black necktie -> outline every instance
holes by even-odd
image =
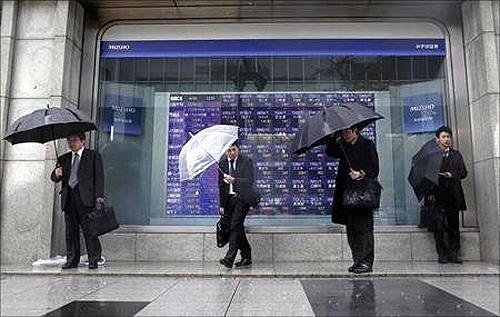
[[[234,174],[235,171],[234,166],[234,159],[232,160],[230,160],[230,173],[231,175]]]

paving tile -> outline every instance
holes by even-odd
[[[500,296],[499,283],[498,278],[494,279],[487,277],[448,277],[444,278],[429,278],[421,279],[425,282],[441,289],[478,306],[495,314],[500,315],[499,294]]]
[[[126,302],[118,301],[120,302],[106,301],[73,301],[44,315],[45,316],[90,316],[94,317],[125,316],[133,316],[144,307],[149,303],[147,302],[140,302],[130,301]]]
[[[154,301],[155,304],[176,303],[182,302],[183,303],[197,302],[202,303],[213,303],[218,302],[225,303],[229,303],[236,287],[238,283],[237,279],[229,278],[218,278],[196,279],[185,278],[183,279],[179,279],[176,284]]]
[[[228,311],[229,316],[255,315],[266,316],[273,316],[277,315],[290,316],[312,316],[313,314],[311,307],[301,286],[299,280],[291,279],[241,279]]]
[[[45,284],[35,287],[23,292],[14,294],[10,296],[4,301],[2,301],[2,307],[11,308],[19,308],[35,310],[44,310],[48,311],[61,306],[78,299],[95,291],[110,283],[102,278],[90,276],[86,277],[81,277],[67,276],[69,277],[55,279]]]
[[[353,279],[314,279],[302,280],[302,284],[315,314],[319,316],[333,315],[348,316],[444,316],[494,316],[492,313],[440,289],[415,279],[368,279],[357,278]]]
[[[4,296],[10,296],[30,290],[30,289],[42,287],[44,285],[59,279],[61,277],[55,276],[9,276],[1,280],[1,285],[0,292],[3,300]]]
[[[251,303],[244,303],[232,304],[229,309],[227,316],[315,316],[313,312],[309,303],[305,303],[299,306],[295,304],[290,306],[288,302],[282,302],[280,303],[272,303],[274,304],[265,303],[265,307],[260,305]]]
[[[147,306],[142,310],[138,312],[135,316],[224,316],[227,309],[228,304],[224,303],[205,303],[207,302],[201,303],[197,302],[185,303],[180,304],[171,302],[160,305],[151,304]]]
[[[0,316],[38,316],[42,315],[47,311],[46,309],[23,307],[11,307],[13,306],[4,307],[2,304]]]
[[[82,300],[91,301],[124,301],[145,302],[149,302],[153,300],[173,285],[175,281],[175,278],[165,278],[159,279],[152,277],[145,278],[143,277],[123,277],[121,278],[115,278],[113,283],[94,292],[84,297]]]
[[[233,294],[238,284],[238,280],[231,278],[179,278],[173,286],[163,293],[150,304],[138,313],[138,316],[196,316],[200,315],[209,316],[217,316],[224,315],[231,300]]]

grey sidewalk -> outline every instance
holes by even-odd
[[[58,309],[53,315],[75,314],[75,308],[92,316],[267,316],[370,315],[437,316],[493,316],[499,314],[498,296],[499,287],[497,278],[483,277],[399,278],[315,279],[275,278],[189,278],[102,276],[42,276],[8,275],[2,277],[1,300],[1,316],[39,316]]]
[[[452,264],[441,265],[434,262],[377,262],[374,273],[354,276],[345,272],[348,262],[323,263],[302,262],[255,263],[252,268],[227,270],[216,263],[207,262],[151,263],[111,262],[98,270],[89,270],[85,267],[63,271],[59,268],[34,269],[30,266],[2,265],[1,294],[1,316],[20,316],[52,314],[61,316],[79,311],[80,315],[105,316],[201,316],[299,316],[348,315],[461,316],[465,315],[478,316],[499,315],[499,271],[497,265],[475,262],[467,262],[462,265]]]
[[[112,261],[105,264],[105,266],[97,270],[89,270],[85,267],[63,271],[58,267],[45,267],[35,268],[30,265],[6,264],[1,265],[1,274],[57,275],[87,275],[110,276],[118,275],[139,276],[186,277],[292,277],[298,278],[319,277],[353,277],[353,273],[348,273],[346,268],[353,263],[345,261],[325,262],[256,262],[250,267],[239,269],[235,268],[231,270],[225,268],[217,262],[198,262],[194,261],[178,262],[122,262]],[[374,272],[363,275],[373,277],[424,277],[447,276],[499,276],[499,266],[482,262],[467,261],[462,264],[440,264],[431,262],[379,261],[374,263]]]

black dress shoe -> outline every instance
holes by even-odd
[[[240,262],[235,263],[235,266],[238,267],[248,266],[252,264],[252,263],[251,259],[248,259],[244,258],[239,261]]]
[[[98,267],[98,262],[96,261],[89,261],[89,263],[88,268],[91,269],[97,269]]]
[[[366,263],[360,263],[353,269],[353,273],[359,274],[362,273],[367,273],[372,272],[372,266]]]
[[[444,264],[448,263],[448,258],[445,256],[439,256],[438,258],[438,262],[442,264]]]
[[[353,265],[348,268],[349,273],[350,272],[354,272],[355,267],[356,269],[357,263],[354,263]]]
[[[226,258],[223,258],[219,260],[220,264],[224,265],[227,268],[231,269],[233,265],[232,261],[231,261]]]
[[[462,264],[463,262],[463,260],[458,256],[454,256],[456,257],[451,257],[447,260],[450,262],[458,264]]]
[[[65,263],[62,267],[62,269],[68,269],[77,268],[78,266],[78,264],[70,263],[66,262],[68,263]]]

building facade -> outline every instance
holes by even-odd
[[[49,105],[57,107],[75,106],[92,116],[100,130],[89,135],[89,146],[99,150],[104,158],[107,201],[115,207],[122,228],[104,237],[104,255],[110,260],[149,261],[185,260],[216,261],[223,252],[215,246],[214,226],[218,211],[217,171],[214,167],[192,181],[180,182],[177,167],[180,148],[192,133],[213,124],[232,124],[240,126],[241,151],[255,160],[256,185],[264,198],[247,221],[256,261],[323,261],[350,260],[344,228],[330,224],[330,206],[335,186],[336,161],[324,156],[322,147],[300,156],[290,154],[291,139],[305,118],[322,107],[356,100],[382,114],[385,118],[365,128],[362,133],[375,142],[380,155],[381,181],[384,188],[381,208],[375,215],[377,260],[419,261],[436,259],[432,235],[419,227],[419,205],[407,181],[412,155],[430,138],[437,127],[446,123],[454,130],[454,145],[463,155],[470,175],[463,181],[468,208],[462,215],[462,252],[465,259],[499,262],[500,198],[499,2],[495,1],[340,1],[104,1],[83,0],[77,1],[3,1],[1,15],[1,74],[0,89],[2,136],[7,125],[23,114]],[[48,180],[56,160],[52,146],[33,144],[12,145],[1,143],[1,263],[24,262],[64,252],[64,227],[57,187]],[[60,153],[66,151],[65,142],[59,142]]]

